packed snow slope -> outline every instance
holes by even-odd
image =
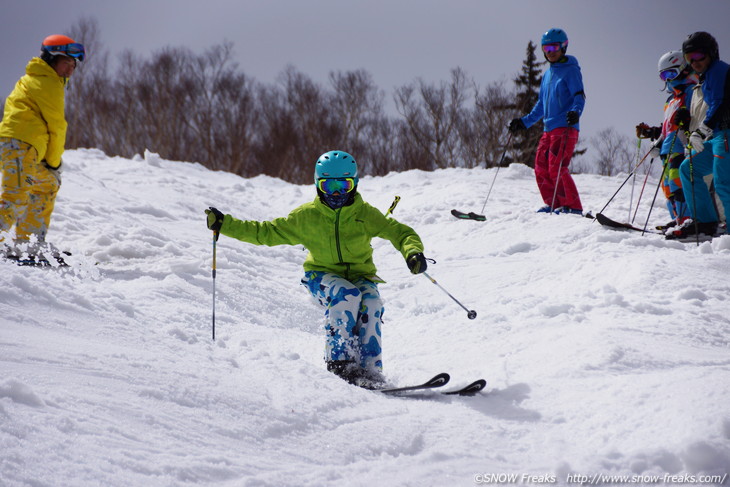
[[[479,316],[474,320],[426,277],[411,275],[402,258],[386,240],[373,241],[386,309],[384,331],[384,371],[393,384],[411,384],[446,370],[454,386],[486,377],[488,388],[478,397],[399,398],[354,388],[324,370],[322,312],[299,283],[305,254],[301,247],[258,247],[221,236],[217,249],[216,341],[211,340],[212,288],[212,234],[205,226],[203,210],[211,205],[242,219],[272,219],[315,197],[313,185],[298,186],[267,177],[245,179],[190,163],[166,161],[151,153],[133,159],[111,158],[93,149],[66,153],[65,174],[48,240],[73,253],[71,270],[26,268],[0,261],[0,485],[13,487],[158,486],[470,486],[508,474],[519,474],[516,484],[535,484],[528,474],[562,485],[579,475],[630,476],[636,485],[652,483],[650,477],[726,475],[730,468],[730,235],[699,245],[665,241],[659,236],[611,230],[580,216],[535,214],[541,205],[531,169],[518,164],[500,170],[485,211],[487,222],[455,220],[450,209],[480,212],[496,169],[417,171],[361,178],[360,190],[366,200],[385,211],[397,194],[403,198],[393,215],[418,231],[425,244],[430,276]],[[585,210],[599,211],[626,177],[577,176]],[[626,220],[630,202],[628,184],[604,213]],[[650,179],[636,222],[644,221],[655,183]],[[653,225],[669,219],[661,202],[654,204]]]

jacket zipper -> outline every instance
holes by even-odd
[[[349,271],[350,265],[344,263],[341,248],[340,242],[339,225],[340,220],[341,208],[336,210],[335,211],[336,215],[335,222],[335,234],[336,248],[339,261],[340,264],[344,264],[346,268],[345,278],[349,279]]]

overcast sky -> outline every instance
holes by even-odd
[[[528,40],[539,44],[542,33],[552,27],[564,28],[570,39],[568,53],[576,56],[582,68],[587,100],[581,124],[583,145],[602,128],[613,127],[622,134],[634,137],[634,126],[640,122],[660,124],[664,99],[657,71],[657,61],[664,52],[681,48],[682,41],[692,32],[705,29],[718,39],[721,57],[730,61],[730,1],[726,0],[443,0],[175,0],[129,0],[108,2],[99,0],[5,0],[0,27],[3,67],[0,71],[0,97],[5,99],[24,70],[27,61],[36,54],[45,35],[65,32],[82,16],[97,19],[103,44],[114,59],[126,47],[144,57],[166,46],[186,46],[198,53],[225,40],[233,42],[236,60],[243,72],[261,82],[273,83],[288,63],[315,80],[326,84],[329,71],[364,69],[371,73],[376,84],[384,90],[391,106],[393,89],[420,78],[433,83],[449,80],[451,68],[460,67],[481,86],[502,79],[511,80],[520,70]],[[94,62],[94,52],[89,52],[87,62]]]

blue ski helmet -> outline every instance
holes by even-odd
[[[334,150],[325,153],[320,156],[315,165],[314,183],[316,184],[319,179],[328,178],[354,178],[356,185],[359,181],[357,164],[353,156],[343,151]]]
[[[566,50],[567,52],[568,40],[567,35],[564,30],[557,28],[552,28],[544,33],[541,40],[541,45],[556,43],[560,43],[561,48],[565,54]]]

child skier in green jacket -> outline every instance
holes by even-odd
[[[263,222],[239,220],[212,207],[206,211],[208,228],[224,235],[257,245],[305,245],[309,253],[303,264],[305,273],[302,283],[325,309],[326,350],[325,355],[328,370],[353,384],[368,388],[377,388],[383,384],[382,367],[381,327],[384,309],[377,286],[381,280],[377,277],[370,242],[374,236],[389,240],[404,257],[411,272],[417,274],[425,271],[427,267],[420,238],[412,228],[384,215],[379,210],[365,202],[357,191],[358,171],[356,162],[352,156],[342,151],[331,151],[322,155],[316,162],[314,179],[317,190],[317,198],[296,208],[286,217]]]

